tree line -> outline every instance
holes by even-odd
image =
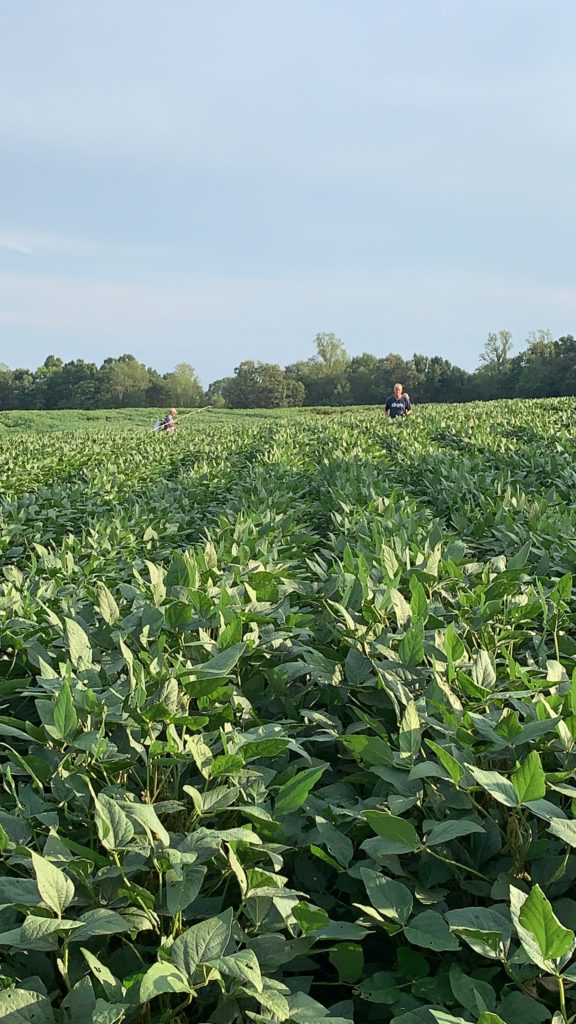
[[[490,332],[480,357],[480,364],[476,372],[468,372],[440,357],[414,354],[410,359],[394,353],[381,357],[368,353],[350,357],[341,340],[332,333],[319,333],[315,340],[315,353],[311,358],[286,365],[246,360],[240,363],[232,376],[213,381],[205,391],[193,367],[180,362],[173,371],[162,375],[130,354],[105,359],[100,366],[80,359],[64,362],[51,354],[37,370],[12,369],[0,363],[0,409],[89,409],[156,406],[255,408],[302,406],[382,405],[397,380],[417,402],[460,402],[518,397],[542,397],[576,395],[576,340],[571,334],[554,339],[548,330],[535,331],[527,338],[527,347],[513,357],[510,331]]]

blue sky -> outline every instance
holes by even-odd
[[[532,329],[576,334],[574,165],[576,160],[574,47],[576,7],[567,0],[434,0],[293,0],[290,4],[269,0],[120,0],[20,0],[0,6],[0,361],[36,367],[49,353],[98,361],[128,351],[163,372],[184,360],[196,367],[204,383],[228,373],[245,357],[287,363],[311,355],[317,331],[335,331],[350,352],[438,354],[473,370],[489,330],[511,329],[517,352]]]

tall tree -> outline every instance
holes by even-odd
[[[227,404],[234,408],[276,408],[304,404],[304,388],[301,383],[290,378],[279,365],[255,361],[244,361],[235,370],[235,375],[225,388],[224,395]]]
[[[101,408],[118,407],[136,407],[146,405],[146,393],[149,382],[147,368],[130,354],[125,354],[117,358],[107,358],[99,369],[99,386],[100,396],[99,403]]]
[[[511,331],[505,330],[499,330],[501,331],[489,333],[482,352],[480,356],[480,362],[483,367],[497,374],[502,373],[509,363],[510,359],[510,352],[513,346]]]
[[[204,396],[204,391],[196,372],[189,363],[178,363],[173,372],[164,375],[164,383],[168,396],[168,400],[172,405],[187,407],[196,407],[203,404]]]
[[[321,332],[316,335],[315,342],[318,358],[322,368],[325,372],[332,373],[339,370],[343,370],[349,361],[349,357],[345,349],[342,341],[332,332]]]

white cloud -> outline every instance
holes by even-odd
[[[0,248],[5,250],[24,255],[34,255],[34,251],[28,244],[16,239],[0,235]]]

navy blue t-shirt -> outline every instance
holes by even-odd
[[[411,410],[411,404],[407,395],[403,394],[398,398],[392,395],[386,401],[385,409],[389,414],[391,418],[405,415],[407,411]]]

